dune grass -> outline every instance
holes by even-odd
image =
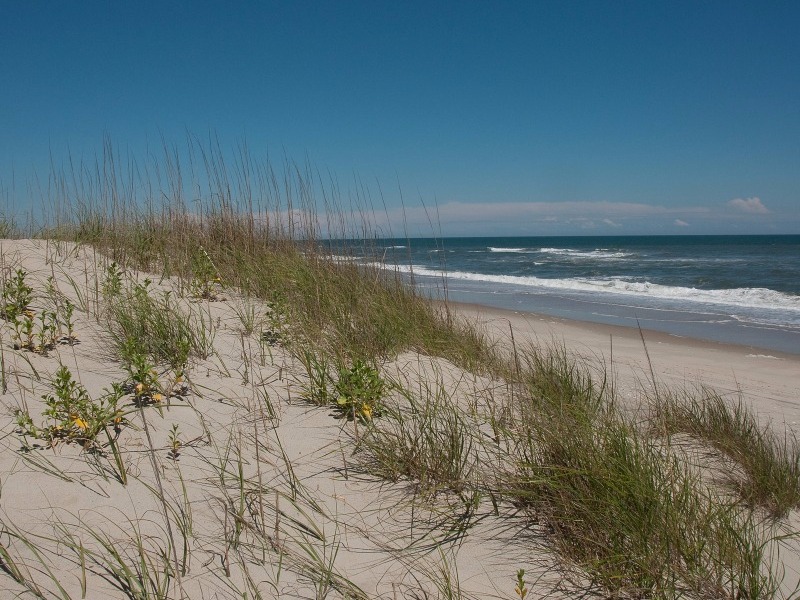
[[[130,364],[138,356],[147,358],[155,365],[165,364],[176,370],[183,370],[191,358],[206,358],[212,353],[214,326],[210,318],[201,310],[189,311],[188,307],[181,307],[168,291],[159,291],[150,289],[152,282],[146,280],[141,283],[131,282],[117,293],[108,293],[106,297],[104,319],[114,347],[114,353]]]
[[[686,433],[713,446],[720,453],[736,463],[745,473],[744,479],[734,479],[729,482],[750,506],[763,508],[775,517],[781,517],[800,505],[800,445],[794,433],[785,429],[782,435],[777,433],[772,425],[760,423],[750,407],[746,405],[741,397],[734,402],[727,402],[715,391],[703,388],[695,394],[687,392],[674,392],[661,396],[653,402],[652,432],[669,436],[678,433]]]
[[[111,267],[95,286],[96,314],[111,335],[110,352],[131,375],[131,395],[154,399],[147,373],[157,364],[180,372],[214,353],[216,324],[207,305],[235,293],[242,341],[262,327],[262,341],[283,346],[296,360],[306,398],[351,417],[352,425],[330,424],[352,433],[350,468],[394,484],[408,484],[409,501],[453,512],[438,522],[456,523],[462,540],[480,511],[507,519],[507,527],[535,533],[517,542],[553,551],[572,591],[634,598],[775,598],[780,580],[767,550],[774,537],[772,525],[798,504],[798,444],[792,435],[761,424],[742,402],[732,405],[711,391],[698,398],[658,393],[648,423],[634,423],[619,409],[610,377],[593,374],[585,363],[558,347],[502,345],[440,303],[433,303],[383,261],[377,250],[363,262],[350,259],[375,246],[369,210],[345,211],[329,188],[318,202],[314,175],[290,165],[280,175],[242,155],[230,169],[214,146],[181,171],[169,156],[160,167],[167,181],[127,181],[115,168],[54,175],[58,221],[42,229],[41,236],[93,247]],[[265,391],[261,396],[247,374],[243,379],[254,390],[244,425],[238,421],[224,444],[218,446],[209,430],[200,436],[217,457],[207,481],[220,512],[207,564],[232,597],[259,597],[259,586],[248,570],[272,563],[271,592],[277,591],[284,564],[310,585],[314,597],[366,597],[366,593],[335,568],[340,541],[317,523],[337,524],[296,477],[279,439],[270,451],[281,460],[286,484],[280,491],[263,483],[262,464],[246,465],[241,448],[250,443],[260,452],[280,418]],[[149,488],[165,510],[151,538],[140,533],[141,522],[130,522],[129,534],[81,522],[83,537],[62,526],[54,543],[70,551],[80,566],[91,565],[126,598],[178,597],[198,536],[189,525],[191,506],[185,486],[179,502],[170,498],[159,484]],[[418,386],[383,378],[379,368],[405,350],[448,362],[469,377],[485,376],[492,385],[465,396],[434,376]],[[674,433],[687,433],[707,442],[741,467],[747,478],[737,482],[738,499],[706,483],[685,457],[662,442]],[[44,598],[43,585],[14,552],[25,549],[42,574],[50,567],[24,532],[6,527],[7,541],[0,540],[0,569],[26,592]],[[177,278],[182,295],[159,289],[154,284],[126,280],[124,271],[145,270],[155,280]],[[439,597],[462,597],[458,576],[447,568],[435,584]],[[146,446],[156,475],[165,469],[148,429]],[[183,199],[187,188],[205,198],[189,209]],[[353,241],[351,219],[357,215],[356,229],[366,234]],[[172,461],[178,462],[177,434],[173,428]],[[147,403],[137,403],[145,429]]]
[[[480,441],[468,415],[457,407],[441,382],[434,382],[421,391],[404,389],[398,386],[400,401],[386,410],[382,418],[378,419],[361,440],[357,451],[363,455],[362,467],[368,472],[391,481],[411,481],[419,493],[430,496],[442,492],[460,493],[476,487],[474,482],[478,448]]]

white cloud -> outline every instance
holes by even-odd
[[[412,207],[390,210],[389,217],[404,216],[407,220],[425,222],[431,213],[445,223],[454,222],[474,222],[499,221],[518,222],[522,220],[528,222],[552,222],[566,220],[608,219],[617,222],[621,219],[674,214],[678,212],[685,213],[708,213],[709,209],[702,207],[684,207],[672,209],[659,206],[637,203],[598,201],[532,202],[480,202],[470,203],[455,201],[450,201],[428,210]]]
[[[523,235],[567,235],[571,233],[615,233],[619,230],[633,233],[660,232],[667,228],[691,229],[698,232],[740,231],[751,226],[755,216],[765,228],[778,214],[766,208],[759,198],[749,198],[720,203],[713,207],[687,204],[665,205],[625,202],[596,201],[532,202],[468,202],[453,200],[438,204],[397,207],[371,211],[353,210],[335,214],[317,214],[323,236],[327,230],[326,223],[333,228],[333,235],[357,236],[368,230],[382,236]],[[282,224],[282,220],[275,218],[274,222]],[[340,233],[337,224],[346,231]]]
[[[567,223],[574,225],[582,229],[594,229],[596,226],[595,222],[591,218],[583,217],[575,217],[567,220]]]
[[[679,216],[692,216],[696,219],[711,219],[714,213],[706,206],[684,206],[668,207],[641,203],[598,201],[530,202],[464,202],[454,200],[431,206],[409,206],[371,213],[368,220],[377,226],[382,235],[396,235],[392,228],[409,232],[413,235],[503,235],[507,234],[526,235],[542,233],[561,234],[565,232],[605,228],[624,228],[628,230],[649,226],[660,221],[665,224],[670,223]],[[346,222],[360,223],[359,215],[353,214]]]
[[[754,214],[766,214],[770,212],[765,205],[764,205],[759,197],[753,197],[745,199],[739,198],[731,200],[726,204],[731,207],[742,212]]]

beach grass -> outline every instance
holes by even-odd
[[[750,407],[739,397],[732,401],[726,401],[718,392],[702,387],[694,393],[687,391],[673,391],[654,400],[652,431],[668,436],[680,433],[689,434],[711,446],[738,466],[745,476],[736,478],[734,472],[728,483],[740,495],[743,501],[754,507],[761,507],[774,517],[781,517],[800,504],[800,445],[794,433],[784,427],[777,430],[768,423],[761,423]]]
[[[318,494],[334,477],[377,483],[393,491],[394,507],[410,520],[409,544],[380,543],[381,561],[395,561],[407,575],[380,592],[415,597],[466,598],[453,556],[487,519],[513,534],[514,560],[546,552],[559,575],[557,584],[535,591],[637,598],[779,598],[781,573],[770,549],[782,537],[781,522],[798,505],[800,452],[792,432],[758,420],[742,399],[732,403],[709,389],[695,396],[653,385],[647,419],[635,421],[621,408],[611,372],[597,370],[559,345],[530,345],[492,335],[460,316],[443,298],[433,302],[383,260],[370,217],[371,206],[361,198],[355,226],[340,197],[306,168],[288,165],[279,173],[241,153],[231,166],[213,146],[193,146],[184,170],[165,152],[161,184],[134,171],[122,174],[112,152],[106,152],[104,169],[53,174],[55,196],[47,199],[55,219],[39,228],[39,237],[56,241],[44,263],[62,264],[84,251],[84,282],[74,275],[65,283],[77,291],[78,327],[98,327],[103,356],[116,364],[117,400],[132,424],[91,451],[112,458],[118,477],[102,479],[102,493],[111,498],[118,486],[141,490],[150,510],[123,510],[123,515],[54,519],[47,534],[4,520],[0,533],[0,574],[23,597],[84,597],[93,584],[126,598],[183,598],[208,585],[221,597],[272,597],[286,590],[301,597],[372,598],[346,564],[345,530],[369,540],[393,525],[364,507],[348,522]],[[312,490],[306,465],[282,430],[291,419],[311,421],[339,444],[324,456],[335,463]],[[737,465],[743,477],[710,483],[695,460],[669,441],[687,433]],[[50,362],[29,375],[36,385],[12,385],[7,395],[28,416],[38,398],[28,388],[52,386]],[[40,286],[7,319],[6,327],[44,295]],[[13,306],[14,268],[7,267],[4,279],[5,306]],[[26,459],[64,447],[41,439]],[[58,571],[73,569],[72,587],[60,587]],[[64,486],[90,478],[64,473],[58,479]],[[6,347],[18,366],[30,352]],[[186,190],[198,191],[203,201],[187,205]],[[237,394],[219,390],[235,381]],[[398,366],[399,355],[417,357]],[[191,416],[178,427],[176,414]]]

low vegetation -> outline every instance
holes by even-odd
[[[166,204],[113,204],[84,171],[63,187],[55,203],[82,199],[74,215],[41,231],[51,280],[37,285],[23,266],[6,266],[2,283],[2,375],[6,404],[13,410],[17,460],[3,459],[9,470],[19,463],[61,486],[79,486],[120,503],[101,515],[79,508],[53,512],[48,522],[25,528],[7,513],[0,516],[0,579],[22,598],[122,597],[127,598],[272,597],[285,593],[305,598],[465,597],[453,555],[489,522],[494,533],[511,531],[506,580],[494,597],[530,597],[551,592],[637,598],[780,598],[782,574],[775,558],[787,514],[800,504],[800,446],[792,433],[758,421],[743,401],[732,404],[708,389],[692,393],[656,388],[646,418],[635,421],[620,406],[612,380],[561,348],[504,343],[424,296],[377,256],[362,263],[342,258],[369,250],[373,239],[335,243],[323,239],[317,219],[327,215],[328,233],[351,239],[347,226],[331,232],[336,206],[326,198],[321,215],[307,174],[289,168],[281,179],[243,155],[230,173],[214,147],[202,160],[213,204],[189,210],[182,201],[180,171],[169,152],[162,169],[170,175]],[[342,564],[353,536],[407,574],[357,578],[359,570]],[[296,443],[306,429],[282,429],[305,419],[325,435],[315,489],[305,484],[312,477]],[[105,392],[92,396],[79,377],[83,348],[84,358],[109,362]],[[371,498],[349,521],[329,499],[345,493],[330,481],[344,481],[358,492],[351,504]],[[709,478],[703,462],[706,456],[735,465],[729,478]],[[534,563],[544,552],[558,581],[536,577]],[[392,492],[391,508],[372,513],[386,489]],[[130,189],[122,180],[110,182],[120,198]],[[135,507],[124,508],[123,486]],[[17,472],[0,473],[4,487]],[[80,255],[84,265],[66,268]],[[417,357],[400,365],[398,356]]]

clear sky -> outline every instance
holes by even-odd
[[[437,206],[444,235],[634,234],[649,233],[800,233],[800,2],[672,1],[433,2],[393,1],[206,2],[202,1],[77,2],[33,1],[0,4],[0,199],[15,207],[31,199],[28,182],[71,155],[87,159],[101,152],[104,136],[129,153],[142,154],[166,141],[181,144],[188,131],[201,138],[213,131],[226,148],[245,140],[254,156],[289,156],[335,174],[345,189],[354,178],[383,187],[390,214],[397,218],[398,187],[403,190],[408,223],[424,222],[417,202]]]

